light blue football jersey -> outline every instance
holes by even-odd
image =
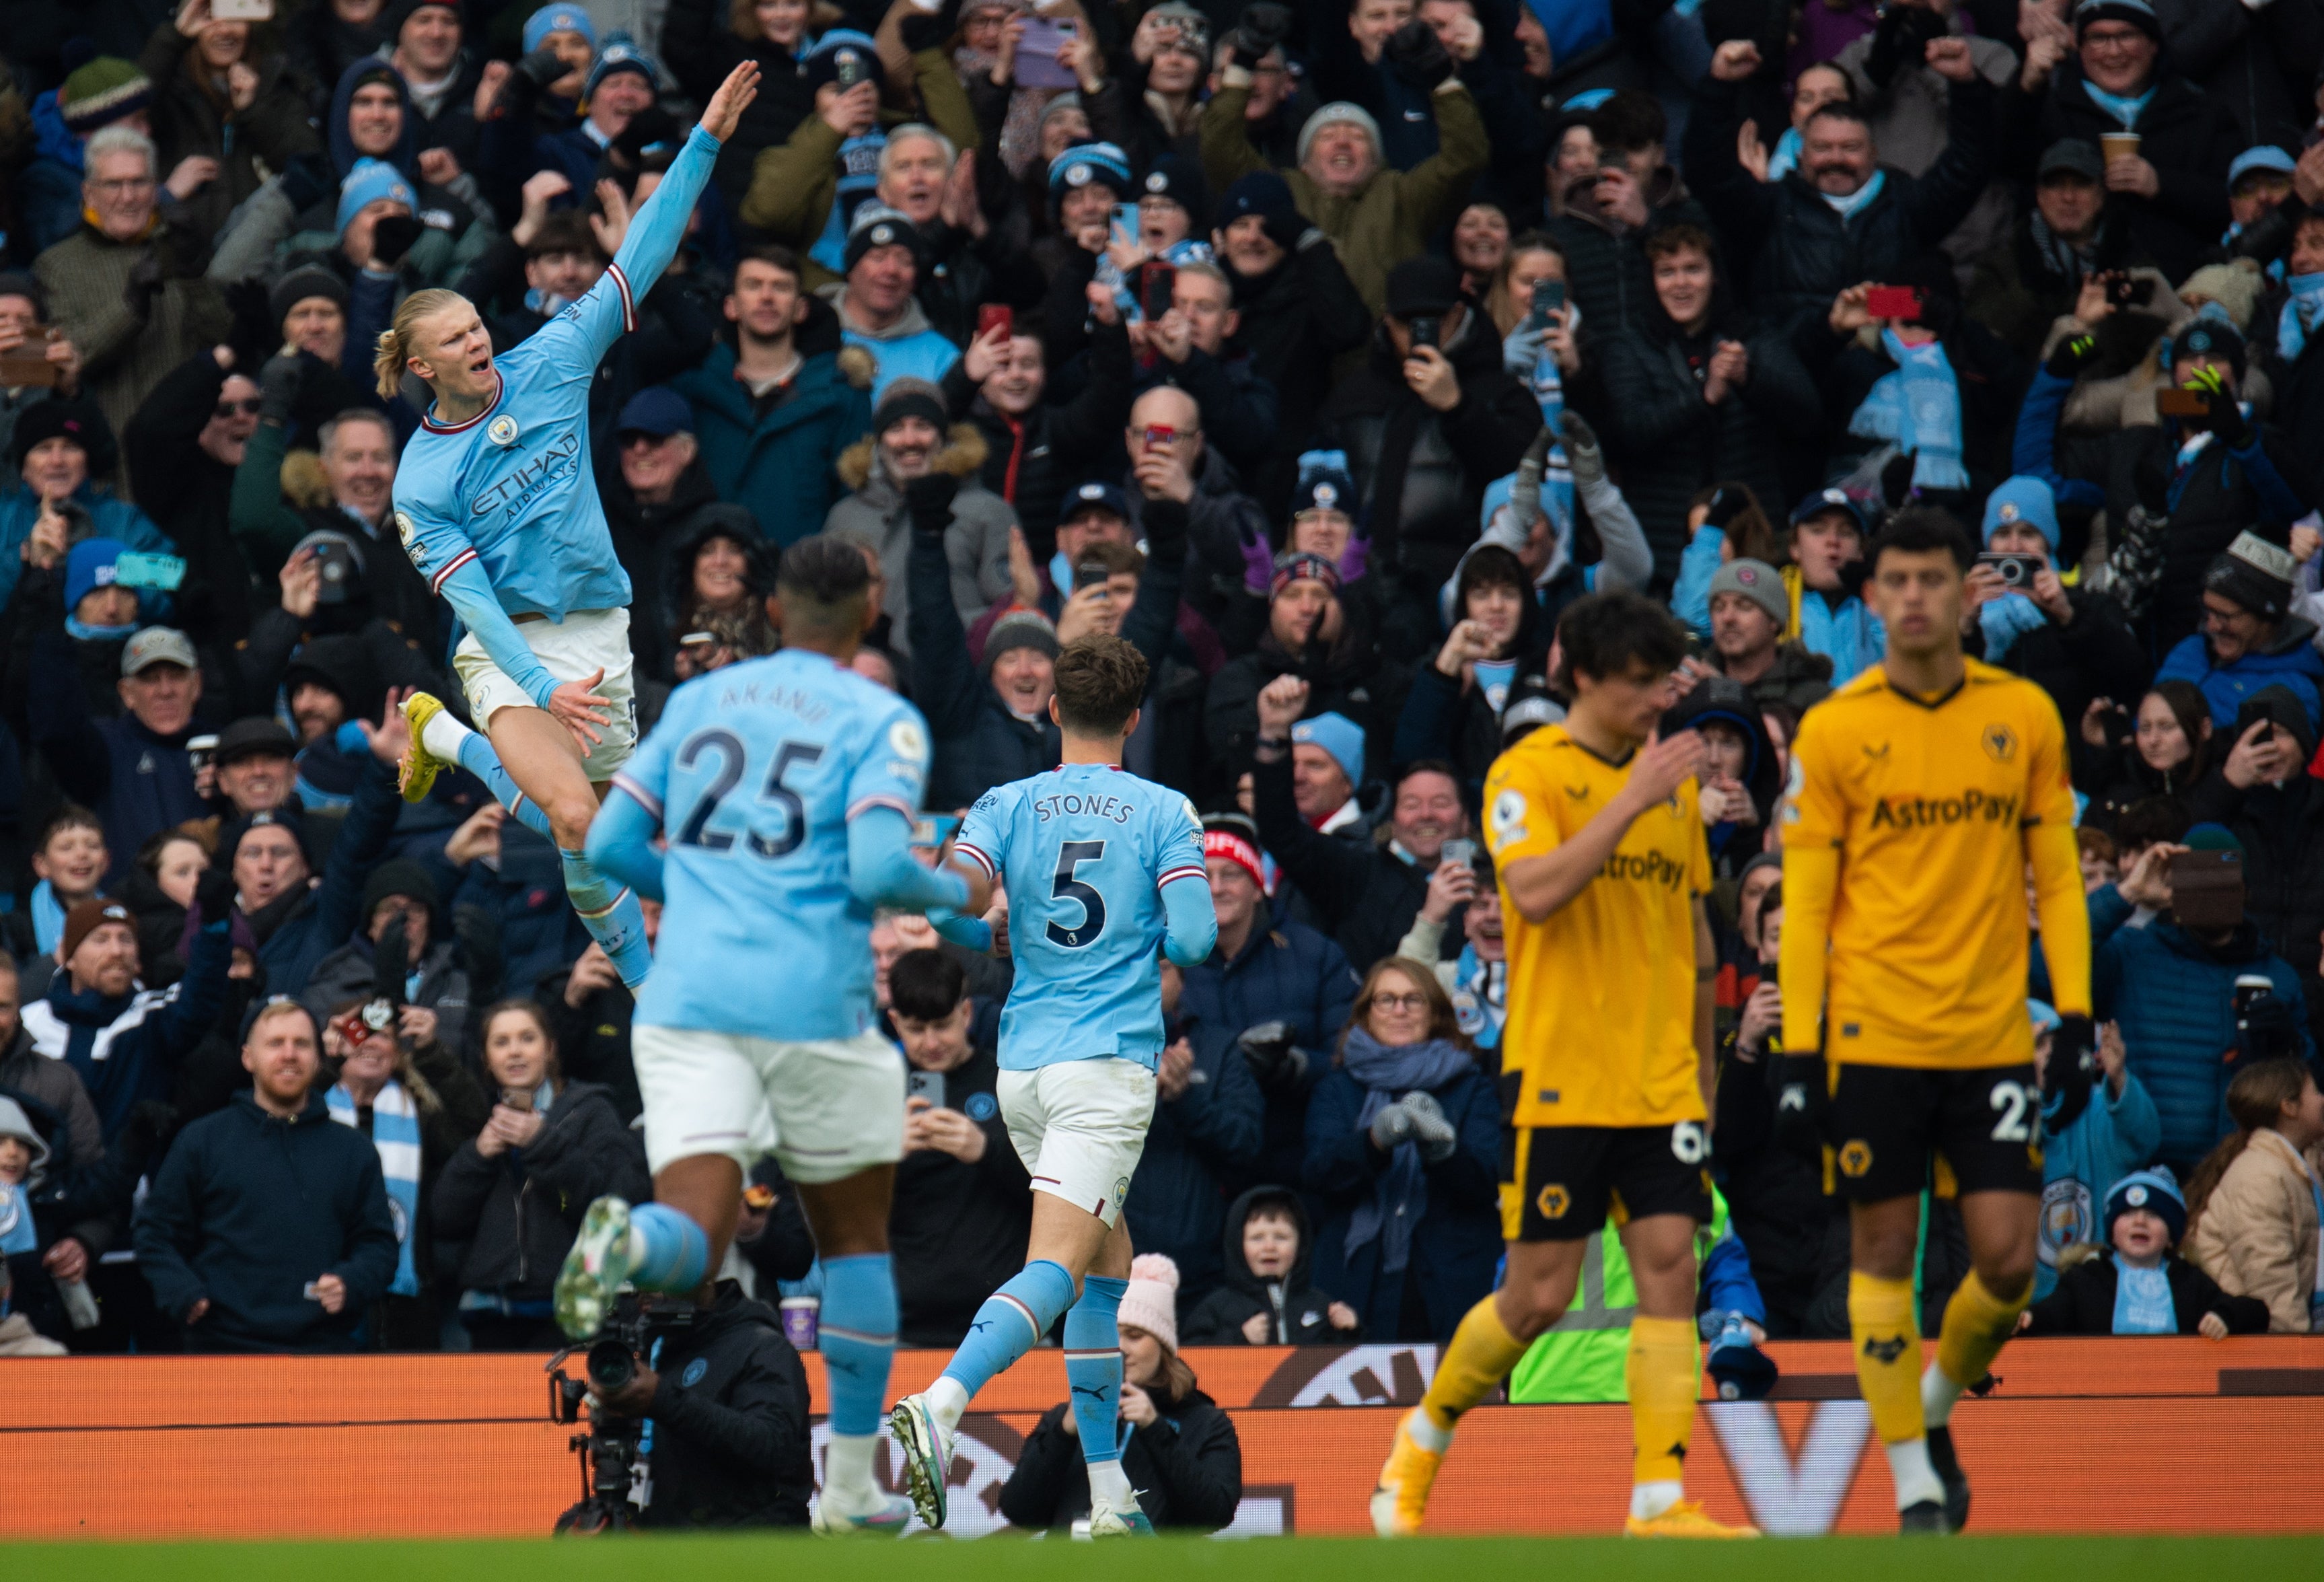
[[[589,400],[596,367],[619,335],[636,327],[636,300],[650,291],[674,254],[721,145],[697,125],[656,190],[633,218],[616,258],[592,289],[516,347],[494,352],[500,391],[492,404],[466,422],[444,425],[427,414],[401,458],[393,491],[394,517],[407,554],[437,594],[452,573],[472,560],[480,563],[506,614],[540,614],[558,622],[576,611],[625,608],[632,603],[632,585],[615,553],[595,482],[589,450]]]
[[[954,849],[1006,883],[1015,979],[1002,1013],[998,1062],[1003,1069],[1027,1070],[1065,1061],[1117,1056],[1156,1069],[1165,1042],[1158,958],[1167,924],[1160,887],[1183,879],[1205,881],[1200,819],[1184,794],[1106,764],[1070,764],[989,791],[967,814]]]
[[[790,649],[696,677],[674,691],[659,721],[614,782],[659,819],[669,843],[662,871],[666,905],[637,1022],[793,1041],[851,1038],[875,1022],[870,930],[873,912],[849,887],[848,820],[875,807],[916,816],[928,765],[928,731],[914,706],[822,654]]]

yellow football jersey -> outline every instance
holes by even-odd
[[[2032,1059],[2032,1028],[2025,1006],[2028,964],[2027,830],[2041,825],[2070,829],[2076,816],[2063,729],[2053,701],[2037,684],[1971,660],[1962,684],[1938,700],[1925,702],[1893,687],[1876,665],[1806,714],[1794,746],[1783,834],[1786,852],[1836,847],[1840,864],[1830,915],[1824,1026],[1826,1057],[1843,1063],[1969,1070]],[[1813,1005],[1792,1005],[1793,974],[1785,972],[1787,1026],[1812,1025]]]
[[[1501,1041],[1503,1070],[1524,1077],[1513,1122],[1519,1126],[1645,1126],[1705,1118],[1694,1039],[1696,967],[1692,902],[1711,886],[1711,868],[1692,779],[1664,803],[1634,820],[1602,868],[1572,900],[1538,925],[1524,919],[1503,890],[1508,1010]],[[1553,851],[1581,830],[1628,782],[1630,763],[1610,763],[1578,743],[1560,723],[1536,731],[1495,762],[1485,788],[1489,842],[1499,868]]]

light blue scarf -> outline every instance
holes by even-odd
[[[2112,1333],[2118,1335],[2163,1335],[2180,1332],[2165,1270],[2160,1266],[2151,1269],[2133,1268],[2116,1259],[2117,1291],[2113,1316]]]
[[[2024,594],[2013,591],[1986,602],[1979,607],[1979,621],[1985,642],[1985,663],[2000,665],[2018,637],[2045,624],[2048,616]]]
[[[1958,384],[1941,340],[1908,347],[1892,328],[1883,330],[1881,341],[1898,368],[1877,382],[1851,420],[1849,430],[1855,436],[1888,440],[1900,451],[1914,456],[1914,486],[1958,490],[1968,486],[1969,479],[1962,464],[1962,427]]]
[[[37,948],[42,956],[52,956],[61,941],[67,919],[67,908],[58,900],[50,880],[41,880],[32,892],[31,903]]]
[[[1540,494],[1541,505],[1551,521],[1557,540],[1570,543],[1574,518],[1575,487],[1570,461],[1560,441],[1554,440],[1544,465]],[[1545,425],[1554,436],[1562,433],[1563,396],[1562,372],[1554,351],[1545,345],[1536,361],[1529,384]],[[1581,311],[1569,299],[1567,326],[1578,332]]]
[[[1507,963],[1486,963],[1478,957],[1473,945],[1465,945],[1456,964],[1452,1000],[1458,1026],[1478,1050],[1489,1051],[1498,1049],[1506,1015]]]
[[[134,622],[116,625],[95,625],[80,621],[76,615],[68,615],[63,624],[69,636],[77,640],[89,642],[124,641],[134,634],[138,628]]]
[[[1771,183],[1780,180],[1782,177],[1796,168],[1803,145],[1801,134],[1796,127],[1787,127],[1768,158],[1766,180]]]
[[[2156,88],[2151,86],[2144,93],[2134,97],[2107,93],[2085,78],[2083,86],[2092,102],[2115,118],[2126,131],[2134,129],[2138,119],[2155,97]]]
[[[2324,273],[2291,276],[2286,282],[2291,293],[2279,315],[2277,338],[2279,353],[2285,365],[2296,362],[2304,349],[2309,331],[2320,320],[2324,320]]]
[[[397,1272],[389,1289],[392,1295],[414,1296],[420,1291],[414,1265],[412,1233],[419,1209],[422,1161],[421,1133],[416,1106],[408,1090],[392,1079],[373,1099],[372,1140],[380,1158],[398,1244]],[[352,1128],[359,1127],[359,1113],[354,1098],[343,1083],[334,1085],[325,1096],[331,1120]]]
[[[1823,193],[1818,193],[1824,202],[1839,214],[1844,224],[1875,199],[1885,187],[1885,171],[1876,170],[1875,173],[1856,193],[1844,197]]]
[[[1368,1091],[1355,1124],[1359,1133],[1365,1131],[1382,1109],[1414,1089],[1433,1091],[1445,1086],[1476,1065],[1473,1056],[1448,1040],[1434,1040],[1408,1046],[1383,1046],[1360,1026],[1350,1030],[1342,1056],[1343,1069]],[[1343,1243],[1349,1254],[1377,1239],[1380,1244],[1380,1271],[1392,1274],[1407,1268],[1412,1235],[1427,1209],[1427,1189],[1419,1145],[1409,1141],[1396,1147],[1388,1168],[1379,1176],[1373,1197],[1354,1205]]]

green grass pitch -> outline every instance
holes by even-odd
[[[1742,1543],[1625,1543],[1618,1540],[1419,1540],[1392,1545],[1349,1539],[1260,1540],[1231,1543],[1174,1539],[1111,1544],[1102,1564],[1108,1582],[1238,1582],[1313,1577],[1323,1582],[1461,1582],[1561,1576],[1605,1582],[2313,1582],[2324,1574],[2324,1539],[1968,1537],[1953,1540],[1813,1539]],[[791,1537],[673,1537],[519,1542],[69,1544],[0,1546],[9,1573],[42,1582],[108,1582],[149,1577],[176,1582],[633,1582],[650,1565],[655,1574],[706,1578],[810,1577],[818,1582],[1085,1582],[1091,1558],[1076,1545],[1003,1538],[974,1542],[858,1540],[838,1543]]]

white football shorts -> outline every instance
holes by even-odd
[[[786,1041],[703,1030],[638,1024],[633,1030],[633,1061],[644,1106],[644,1132],[649,1167],[655,1173],[677,1160],[705,1154],[725,1154],[747,1170],[759,1158],[773,1153],[790,1180],[809,1184],[830,1183],[901,1158],[906,1091],[905,1062],[893,1044],[872,1031],[844,1040]]]
[[[1117,1224],[1151,1123],[1157,1098],[1157,1074],[1134,1060],[1111,1056],[1058,1062],[1032,1070],[1002,1070],[995,1089],[1012,1146],[1030,1175],[1032,1188],[1063,1198],[1095,1215],[1109,1227]]]
[[[541,619],[516,622],[516,628],[548,671],[560,681],[582,680],[602,668],[604,675],[595,692],[612,704],[611,720],[601,728],[601,740],[584,763],[591,782],[605,782],[632,756],[637,739],[632,659],[627,609],[574,612],[562,624]],[[492,715],[504,707],[537,707],[532,698],[496,665],[474,632],[464,634],[452,660],[476,727],[488,733]]]

